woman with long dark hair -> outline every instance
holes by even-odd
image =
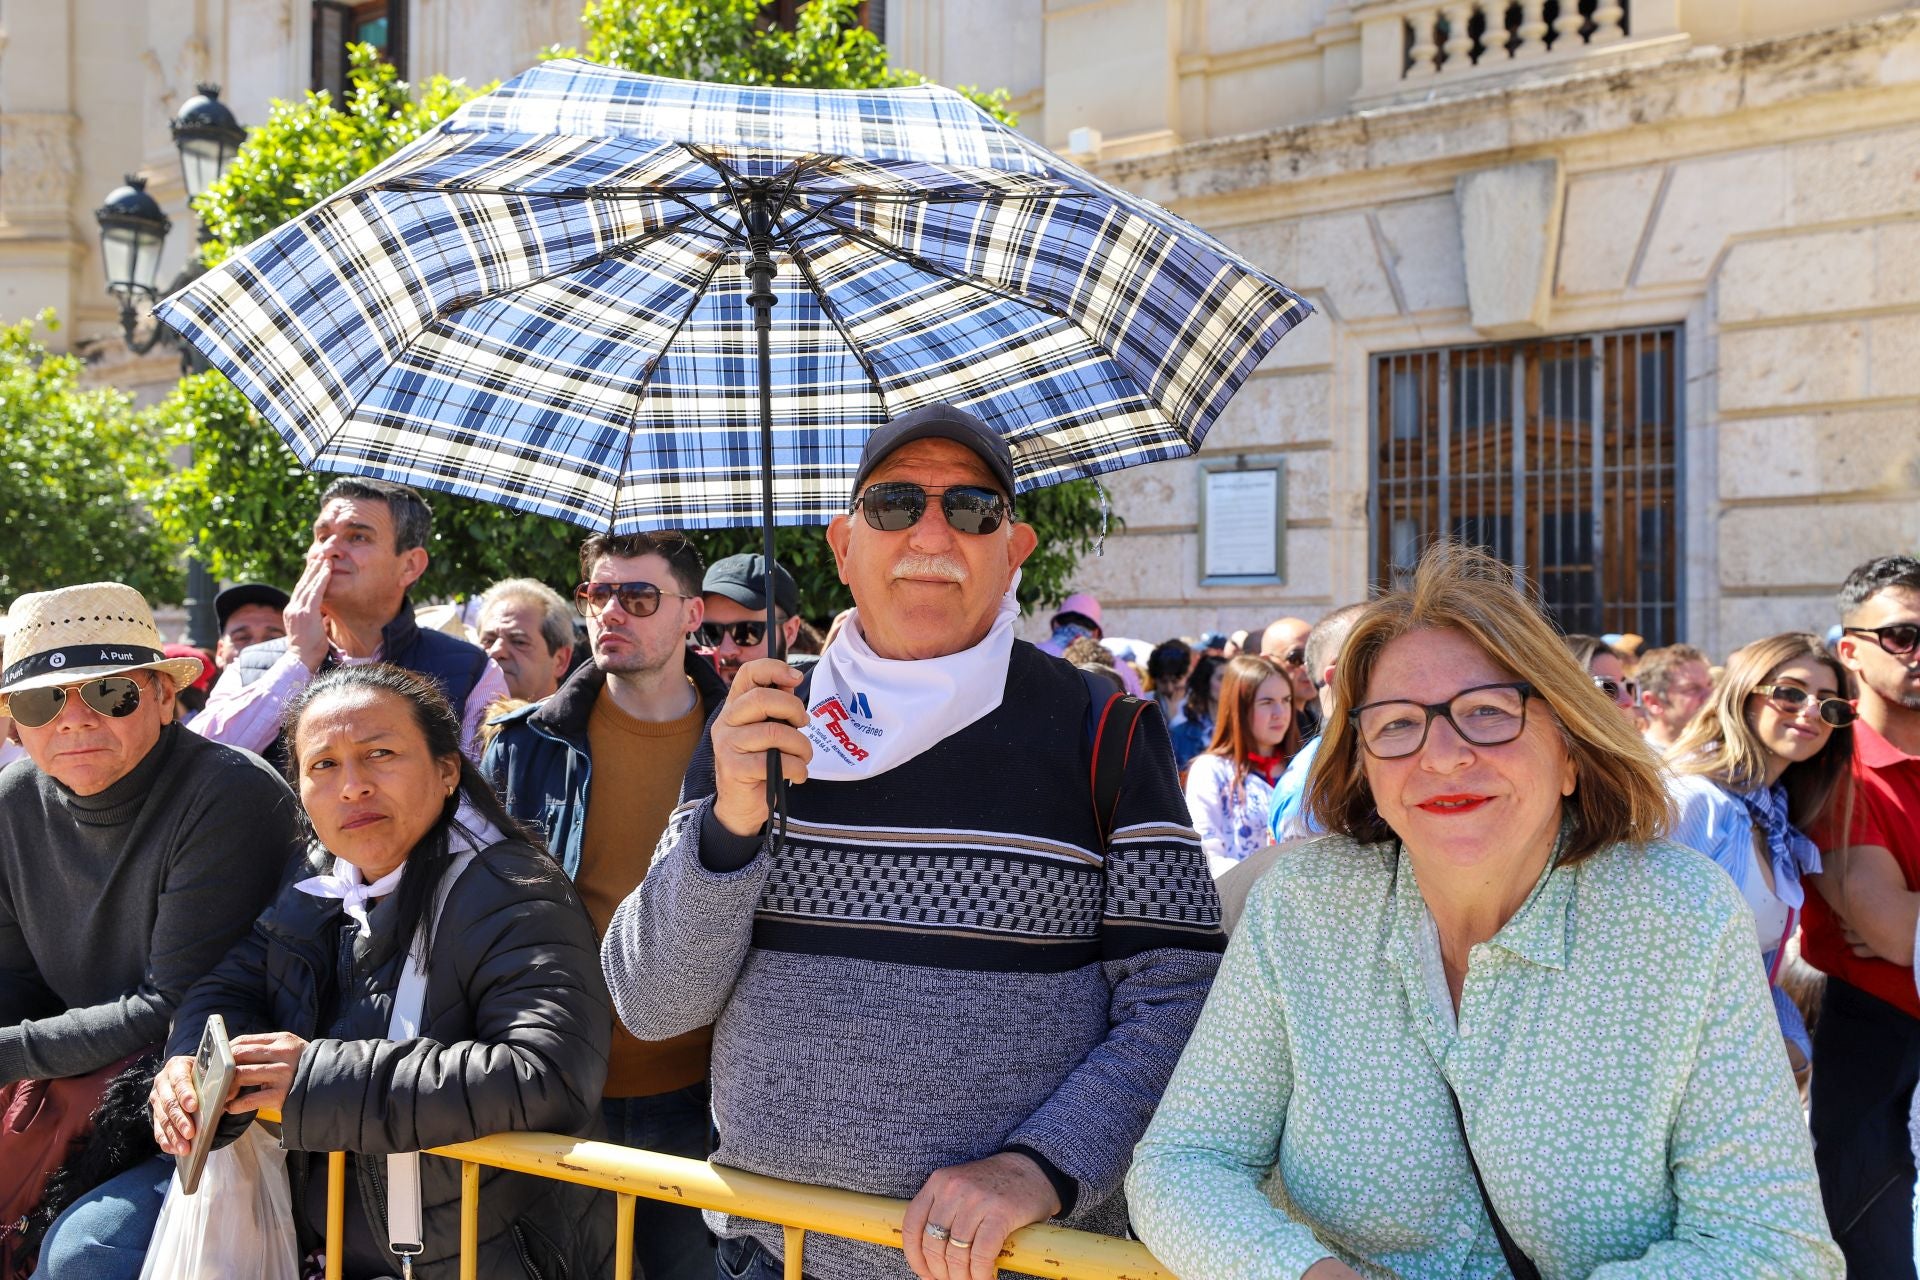
[[[1194,758],[1188,770],[1185,795],[1213,875],[1218,876],[1270,841],[1269,810],[1273,786],[1299,747],[1299,727],[1292,714],[1289,679],[1275,664],[1257,656],[1243,655],[1228,661],[1219,697],[1214,732],[1206,750]]]
[[[173,1155],[186,1153],[197,1124],[219,1123],[223,1140],[238,1137],[260,1107],[279,1108],[299,1248],[308,1256],[324,1241],[327,1151],[350,1152],[344,1263],[349,1280],[394,1275],[400,1265],[388,1250],[389,1156],[512,1130],[588,1133],[598,1113],[610,1038],[610,1012],[591,923],[571,885],[460,751],[460,723],[436,685],[409,670],[375,664],[334,669],[308,684],[285,711],[286,770],[312,830],[308,864],[216,970],[191,990],[180,1008],[152,1099],[156,1138]],[[489,1169],[482,1174],[479,1271],[497,1277],[602,1274],[610,1257],[610,1234],[589,1190]],[[454,1275],[460,1242],[460,1168],[455,1162],[423,1156],[418,1172],[424,1251],[412,1260],[419,1280]],[[225,1018],[237,1064],[236,1092],[219,1117],[190,1114],[192,1056],[211,1015]]]
[[[1199,658],[1188,681],[1185,708],[1185,718],[1171,728],[1170,733],[1177,767],[1184,773],[1194,758],[1206,749],[1212,739],[1217,720],[1217,708],[1228,659],[1209,654]]]
[[[1820,852],[1806,833],[1844,806],[1853,753],[1854,709],[1846,697],[1847,673],[1814,636],[1789,632],[1754,641],[1732,656],[1720,685],[1666,755],[1674,775],[1669,787],[1677,813],[1674,840],[1711,856],[1731,875],[1755,917],[1757,950],[1769,977],[1776,1013],[1796,1073],[1809,1066],[1812,1048],[1799,1010],[1778,985],[1787,944],[1796,932],[1805,895],[1802,879],[1822,871]]]

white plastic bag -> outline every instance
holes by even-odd
[[[284,1151],[257,1122],[238,1141],[210,1153],[196,1194],[184,1195],[177,1172],[169,1187],[140,1275],[140,1280],[299,1280],[295,1237]]]

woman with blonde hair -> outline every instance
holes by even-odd
[[[1674,772],[1669,788],[1676,809],[1675,840],[1710,856],[1729,873],[1755,917],[1757,948],[1769,980],[1780,1029],[1796,1074],[1809,1065],[1812,1049],[1800,1012],[1778,985],[1787,944],[1796,931],[1805,895],[1802,878],[1822,871],[1819,850],[1806,832],[1844,807],[1853,753],[1851,726],[1855,718],[1845,670],[1812,634],[1784,633],[1750,643],[1730,658],[1726,676],[1666,755]]]
[[[1271,840],[1269,823],[1272,788],[1299,747],[1299,729],[1291,707],[1289,678],[1274,663],[1255,655],[1241,655],[1227,662],[1216,707],[1216,721],[1209,745],[1188,766],[1184,795],[1213,875],[1217,877]]]
[[[1183,1280],[1265,1277],[1654,1276],[1834,1278],[1844,1271],[1823,1215],[1806,1129],[1753,952],[1751,919],[1731,881],[1703,856],[1662,839],[1671,815],[1659,764],[1499,562],[1478,552],[1444,544],[1424,555],[1409,587],[1374,601],[1356,621],[1334,673],[1336,707],[1308,781],[1308,806],[1330,835],[1283,851],[1253,891],[1204,1010],[1136,1156],[1127,1189],[1135,1229]]]

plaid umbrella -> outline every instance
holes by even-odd
[[[923,403],[954,402],[1002,431],[1010,443],[1020,490],[1194,451],[1234,391],[1309,305],[1196,228],[1063,162],[945,88],[834,92],[672,82],[565,59],[545,64],[482,96],[353,184],[259,240],[160,305],[158,315],[236,384],[311,469],[372,474],[614,531],[821,522],[846,509],[860,449],[871,428]]]

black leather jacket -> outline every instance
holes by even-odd
[[[570,884],[547,856],[521,842],[505,841],[481,851],[448,895],[433,934],[420,1039],[396,1043],[383,1038],[399,958],[394,947],[342,945],[340,904],[292,889],[292,881],[325,870],[331,860],[316,848],[226,960],[188,993],[178,1012],[166,1056],[194,1053],[208,1015],[222,1013],[231,1036],[284,1029],[308,1040],[283,1110],[283,1137],[303,1252],[319,1245],[324,1224],[307,1221],[308,1160],[294,1153],[343,1150],[367,1157],[423,1149],[510,1130],[594,1134],[606,1070],[611,1016],[592,925]],[[554,1280],[603,1275],[611,1265],[612,1198],[566,1184],[483,1168],[480,1195],[480,1275]],[[420,1280],[457,1275],[461,1177],[457,1162],[424,1156],[421,1167],[425,1251],[414,1266]],[[386,1161],[358,1159],[356,1192],[375,1241],[385,1248]],[[371,1038],[321,1038],[344,1022]],[[222,1140],[245,1130],[243,1117],[222,1124]]]

